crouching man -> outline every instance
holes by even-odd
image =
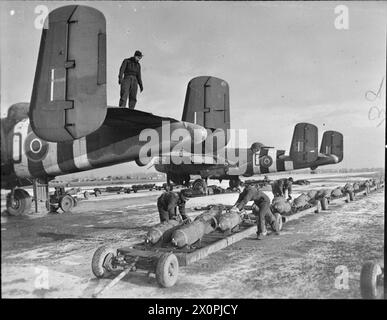
[[[249,201],[254,201],[253,209],[253,213],[257,218],[257,236],[258,240],[262,240],[267,234],[266,226],[265,222],[268,221],[271,226],[278,236],[280,233],[279,226],[279,222],[271,211],[270,206],[270,200],[268,196],[263,192],[254,186],[247,186],[241,193],[237,201],[232,209],[242,210]]]
[[[159,213],[160,222],[168,221],[172,219],[179,221],[186,220],[190,220],[188,216],[185,213],[185,203],[189,200],[182,192],[176,193],[178,192],[168,191],[162,194],[157,200],[157,205]],[[179,210],[179,215],[177,212],[177,207]]]

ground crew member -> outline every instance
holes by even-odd
[[[287,190],[288,196],[288,200],[290,200],[292,199],[291,195],[292,191],[292,187],[293,179],[292,177],[280,179],[273,182],[272,186],[272,190],[274,197],[285,197],[285,194]]]
[[[264,238],[267,234],[265,222],[268,221],[271,226],[278,236],[279,234],[279,225],[275,217],[271,211],[270,206],[270,199],[264,192],[260,191],[257,187],[253,186],[247,186],[241,193],[238,199],[233,208],[239,209],[239,211],[243,209],[246,204],[250,201],[254,201],[253,212],[257,218],[257,238],[260,240]]]
[[[189,219],[185,212],[185,205],[188,200],[182,192],[176,193],[178,192],[168,191],[162,194],[157,200],[157,205],[159,213],[160,218],[160,222],[169,221],[170,219],[174,219],[179,221]],[[180,215],[177,214],[177,207],[179,210]]]
[[[119,107],[126,107],[126,102],[129,97],[129,104],[128,102],[129,109],[134,109],[137,101],[136,97],[137,95],[137,86],[140,86],[141,93],[143,90],[143,85],[141,77],[141,67],[139,61],[143,56],[140,51],[136,51],[133,57],[124,60],[121,65],[119,72],[118,79],[118,83],[121,85]]]

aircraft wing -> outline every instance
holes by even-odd
[[[148,168],[156,164],[174,163],[173,159],[179,159],[181,165],[187,164],[196,165],[194,164],[201,165],[201,164],[208,165],[222,165],[230,167],[237,165],[236,163],[232,163],[226,159],[220,156],[213,155],[207,154],[197,154],[185,151],[184,149],[179,151],[174,151],[167,153],[162,154],[159,156],[153,158],[148,165]],[[166,161],[169,160],[169,162]]]

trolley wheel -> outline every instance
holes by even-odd
[[[104,246],[100,246],[95,252],[92,258],[92,263],[91,265],[93,274],[98,278],[103,278],[109,276],[113,270],[112,261],[113,259],[116,255],[116,250],[113,249],[109,247]]]
[[[90,195],[91,194],[87,191],[85,191],[84,194],[83,193],[85,199],[89,199]]]
[[[59,201],[59,205],[62,210],[66,213],[71,211],[75,204],[75,201],[73,197],[69,195],[64,195]]]
[[[22,215],[28,213],[31,208],[32,204],[32,200],[28,192],[23,189],[16,189],[15,191],[14,189],[14,194],[13,201],[11,201],[11,193],[7,193],[6,205],[8,213],[13,216],[17,216]]]
[[[174,254],[170,253],[164,253],[159,259],[157,263],[156,270],[156,279],[158,283],[161,287],[172,287],[176,283],[178,276],[179,268],[179,264],[177,258]]]
[[[97,197],[101,195],[101,191],[99,189],[95,189],[94,191],[95,197]]]
[[[283,227],[283,220],[281,214],[277,213],[274,214],[274,215],[279,227],[279,231],[281,231]]]
[[[324,210],[328,210],[328,200],[327,198],[323,198],[320,200],[321,204],[321,209]]]
[[[321,211],[321,202],[316,200],[316,208],[314,212],[315,213],[320,213]]]
[[[379,292],[378,287],[380,284],[380,280],[383,274],[382,269],[379,264],[370,261],[365,263],[362,267],[360,278],[360,288],[361,294],[364,299],[375,299],[380,297],[383,292]]]

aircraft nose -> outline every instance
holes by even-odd
[[[192,141],[196,144],[203,142],[207,137],[207,130],[203,127],[199,125],[187,122],[183,122],[183,123],[185,127],[189,132],[191,136]]]

